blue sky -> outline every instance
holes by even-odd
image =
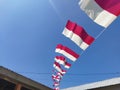
[[[95,37],[104,29],[100,26],[96,24],[90,19],[87,16],[83,11],[81,11],[78,4],[79,0],[0,0],[0,56],[0,65],[10,69],[16,72],[32,79],[43,84],[52,88],[53,80],[52,82],[51,76],[53,68],[54,57],[59,54],[54,52],[56,45],[60,43],[69,47],[81,55],[82,50],[77,46],[70,40],[61,34],[68,19],[73,21],[84,27],[89,34]],[[72,63],[72,67],[67,71],[66,75],[62,79],[60,88],[65,88],[79,85],[97,81],[116,77],[120,76],[120,48],[120,27],[119,22],[120,24],[120,18],[118,17],[105,31],[91,46],[87,49],[75,63]]]

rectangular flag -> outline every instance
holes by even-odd
[[[60,65],[59,63],[55,62],[54,61],[53,67],[59,72],[63,74],[67,73],[66,72],[66,70],[63,70]]]
[[[62,79],[63,75],[63,74],[59,72],[57,72],[57,75],[61,77]]]
[[[120,0],[80,0],[79,4],[81,9],[96,23],[104,27],[105,28],[107,28],[117,17],[118,16],[120,15]]]
[[[65,68],[69,69],[71,66],[71,64],[67,62],[65,62]]]
[[[91,43],[92,45],[92,43],[94,40],[94,38],[87,33],[84,29],[84,28],[69,20],[68,21],[65,28],[64,29],[62,33],[62,34],[70,39],[82,49],[84,50],[88,48]]]
[[[56,56],[55,59],[56,62],[62,65],[65,65],[66,60],[64,56]]]
[[[56,52],[62,54],[68,58],[73,61],[76,61],[78,59],[79,55],[75,52],[67,47],[62,45],[63,44],[58,44],[56,47],[55,53]]]
[[[56,87],[52,90],[60,90],[60,88],[58,87]]]
[[[54,82],[53,86],[56,86],[54,87],[59,86],[59,82]]]
[[[61,76],[60,75],[56,75],[52,74],[52,78],[54,81],[58,81],[58,83],[61,79]]]
[[[64,56],[56,56],[55,59],[56,62],[62,65],[66,68],[69,69],[71,66],[71,64],[67,62]]]

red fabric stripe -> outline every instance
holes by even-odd
[[[65,46],[64,47],[63,49],[70,54],[76,58],[80,57],[79,56],[79,55],[69,48]]]
[[[95,0],[98,5],[102,8],[113,14],[117,16],[120,15],[120,0]]]
[[[95,39],[92,37],[88,35],[84,41],[85,42],[90,45]]]
[[[54,58],[61,60],[66,61],[64,56],[57,56]]]
[[[72,22],[69,20],[68,19],[66,26],[66,28],[70,30],[70,31],[74,30],[75,26],[76,28],[76,23]]]
[[[62,49],[63,45],[61,44],[59,44],[55,47],[61,49]]]
[[[76,26],[75,30],[73,32],[76,34],[84,41],[85,39],[88,35],[84,29],[80,26]]]

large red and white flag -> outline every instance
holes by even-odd
[[[79,4],[81,9],[95,22],[100,25],[106,28],[114,21],[117,17],[118,16],[120,15],[120,0],[80,0]]]
[[[69,69],[71,66],[71,64],[67,62],[64,56],[56,56],[55,59],[56,62],[62,65],[66,68]]]
[[[53,67],[59,72],[63,74],[67,73],[66,72],[66,70],[63,70],[60,65],[59,63],[55,62],[54,61]]]
[[[76,61],[78,59],[79,55],[75,52],[69,48],[65,46],[61,45],[63,44],[58,44],[56,47],[55,52],[62,54],[68,58],[73,61]]]
[[[94,41],[94,38],[87,33],[84,29],[84,28],[69,20],[68,21],[65,28],[64,29],[62,33],[64,35],[70,39],[82,49],[84,50],[88,48],[90,44]]]

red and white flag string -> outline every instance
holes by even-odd
[[[64,36],[68,38],[72,41],[83,50],[80,54],[78,54],[74,51],[68,47],[61,44],[58,44],[56,47],[55,52],[60,54],[62,55],[56,56],[55,55],[54,61],[55,61],[53,65],[53,66],[55,70],[54,69],[54,74],[52,74],[53,86],[53,90],[60,90],[60,82],[62,79],[64,75],[65,73],[66,75],[67,70],[65,70],[70,68],[72,64],[67,61],[66,58],[74,62],[78,59],[80,55],[82,55],[85,50],[93,43],[93,41],[100,37],[102,33],[106,30],[106,28],[99,33],[95,38],[89,35],[82,26],[80,26],[73,22],[69,20],[68,20],[66,25],[62,33]]]
[[[73,42],[79,47],[82,49],[82,52],[78,54],[74,51],[66,46],[61,45],[63,44],[58,44],[56,47],[55,52],[64,55],[62,56],[55,56],[54,61],[55,61],[53,65],[54,69],[55,69],[53,75],[52,73],[53,85],[54,89],[52,90],[60,90],[60,82],[63,77],[66,74],[67,70],[65,70],[70,68],[72,64],[67,61],[66,58],[74,62],[78,59],[79,56],[83,54],[88,47],[97,39],[103,34],[106,29],[120,14],[120,3],[119,5],[120,1],[118,0],[102,0],[104,2],[101,2],[101,0],[89,0],[88,1],[87,3],[86,0],[80,0],[79,5],[81,9],[82,10],[96,23],[104,28],[95,38],[88,34],[84,28],[76,23],[69,20],[68,20],[64,29],[62,33],[64,36],[68,38]],[[50,0],[52,5],[54,6],[51,0]],[[55,9],[57,12],[56,8]]]

